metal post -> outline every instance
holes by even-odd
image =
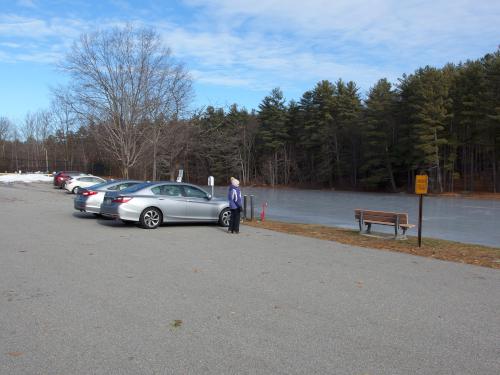
[[[399,238],[398,237],[399,223],[399,216],[400,215],[396,214],[396,218],[395,222],[396,220],[395,227],[395,239]]]
[[[250,221],[253,221],[254,219],[254,195],[250,195],[250,206],[251,212]]]
[[[248,196],[246,195],[244,195],[243,204],[243,220],[245,220],[246,222],[247,216],[247,204]]]
[[[422,224],[422,220],[423,202],[423,194],[420,194],[419,203],[419,210],[418,229],[418,247],[421,247],[421,242]]]
[[[211,195],[213,199],[214,196],[214,187],[215,183],[214,182],[214,178],[213,176],[209,176],[208,179],[208,185],[211,186]]]

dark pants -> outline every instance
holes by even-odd
[[[230,220],[229,227],[228,231],[233,232],[239,233],[240,217],[240,210],[238,209],[231,209],[231,215]]]

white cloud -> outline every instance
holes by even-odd
[[[190,72],[194,79],[198,82],[208,84],[213,84],[221,86],[235,87],[252,87],[253,83],[251,80],[238,77],[232,74],[218,71],[209,71],[191,70]]]
[[[18,43],[6,42],[0,42],[0,46],[2,46],[10,48],[19,48],[23,47],[22,45]]]
[[[52,37],[67,38],[73,38],[79,35],[87,24],[81,20],[68,18],[64,19],[60,18],[44,19],[33,17],[25,17],[12,14],[0,15],[0,34],[3,37],[15,37],[31,39],[40,39]]]
[[[239,35],[231,34],[226,31],[214,32],[205,31],[201,33],[180,28],[170,24],[161,25],[160,31],[167,45],[171,46],[176,57],[190,61],[190,65],[195,65],[195,72],[193,76],[198,82],[215,84],[225,86],[240,87],[253,90],[268,90],[278,85],[283,88],[305,83],[313,85],[321,79],[328,79],[334,81],[340,78],[347,80],[354,80],[366,88],[373,84],[377,79],[388,75],[392,79],[398,73],[383,71],[372,66],[368,63],[344,61],[342,56],[326,52],[313,52],[292,41],[279,38],[263,38],[260,34],[252,33]]]
[[[379,79],[385,77],[394,82],[403,73],[411,73],[414,69],[428,64],[437,66],[470,58],[477,58],[497,48],[500,5],[497,1],[445,0],[310,0],[306,2],[294,0],[252,1],[242,0],[184,0],[186,5],[193,7],[197,23],[169,30],[170,38],[165,38],[180,55],[199,62],[198,68],[210,75],[214,74],[210,67],[215,66],[239,78],[233,84],[252,89],[280,86],[284,89],[311,86],[321,79],[335,80],[339,78],[355,81],[364,92]],[[233,83],[230,79],[220,79],[228,85]],[[486,41],[496,41],[490,45]]]
[[[263,36],[272,33],[288,34],[299,43],[314,43],[319,37],[326,47],[334,47],[348,43],[354,43],[366,48],[382,47],[400,50],[404,53],[413,53],[423,50],[432,50],[432,54],[444,57],[456,53],[459,57],[475,48],[474,43],[479,44],[487,37],[492,38],[498,35],[498,21],[500,17],[500,2],[492,0],[475,1],[469,0],[456,0],[452,2],[448,0],[371,0],[310,0],[306,2],[295,0],[254,1],[238,0],[213,0],[209,2],[202,0],[185,0],[185,3],[205,12],[211,23],[215,18],[218,24],[240,31],[247,29],[258,30]]]
[[[66,18],[56,17],[44,19],[40,17],[25,17],[13,14],[0,15],[0,47],[5,47],[0,55],[0,61],[6,62],[27,61],[42,63],[53,63],[59,60],[73,43],[83,32],[92,32],[98,29],[104,29],[123,26],[126,23],[118,20],[96,20],[88,21],[76,18]]]
[[[0,62],[9,62],[9,63],[13,61],[10,55],[0,50]]]
[[[37,7],[34,0],[17,0],[17,4],[22,7],[31,8],[37,8]]]
[[[481,57],[482,39],[491,40],[494,34],[496,41],[489,51],[496,48],[498,30],[497,22],[500,17],[500,5],[493,1],[473,2],[469,0],[457,0],[452,3],[448,0],[310,0],[306,2],[294,0],[254,1],[240,0],[184,0],[193,13],[187,23],[165,22],[161,12],[155,18],[141,19],[142,13],[136,9],[134,25],[156,27],[167,44],[173,49],[174,57],[185,62],[196,80],[201,83],[254,90],[267,90],[278,85],[283,88],[307,85],[311,86],[321,79],[335,80],[339,78],[356,81],[365,90],[380,78],[387,77],[392,80],[404,72],[410,73],[414,68],[427,64],[440,64],[465,58]],[[43,17],[35,14],[29,17],[16,14],[2,14],[0,18],[0,61],[32,61],[51,63],[60,59],[69,46],[82,33],[126,24],[119,16],[84,19],[76,17]],[[131,6],[121,0],[115,0],[120,8]],[[35,4],[26,0],[24,5]],[[134,11],[128,10],[124,14],[130,14]]]

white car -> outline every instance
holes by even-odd
[[[106,180],[96,176],[90,175],[85,176],[74,176],[68,179],[65,184],[64,187],[66,190],[74,194],[78,191],[79,188],[84,188],[88,187],[105,182]]]

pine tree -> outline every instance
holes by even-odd
[[[267,175],[271,186],[280,183],[280,176],[279,172],[281,164],[286,163],[287,157],[287,143],[289,139],[287,115],[287,110],[282,92],[278,87],[272,90],[271,95],[265,97],[259,107],[258,118],[260,122],[260,127],[257,135],[259,142],[259,150],[261,153],[260,157],[263,169]]]
[[[379,187],[384,188],[388,181],[392,191],[396,191],[396,185],[394,175],[394,165],[396,157],[394,147],[396,140],[396,119],[395,112],[397,101],[397,94],[393,91],[389,82],[385,78],[378,81],[376,85],[370,89],[366,103],[366,107],[364,112],[363,133],[363,158],[364,162],[362,170],[364,175],[363,184],[369,187]]]
[[[487,110],[487,128],[486,133],[490,142],[491,150],[491,171],[493,192],[500,192],[500,180],[499,176],[500,172],[500,49],[494,53],[486,55],[482,60],[483,65],[485,69],[485,103]]]
[[[361,134],[360,124],[361,106],[361,102],[356,84],[351,81],[346,84],[341,80],[338,80],[336,84],[336,92],[335,103],[334,124],[336,124],[335,135],[336,174],[338,180],[342,183],[346,177],[351,177],[351,186],[356,186],[357,182],[359,151],[359,146]]]
[[[318,83],[312,93],[312,104],[311,115],[305,127],[309,135],[309,142],[316,150],[316,162],[315,166],[316,170],[315,176],[318,182],[322,184],[327,183],[329,187],[333,186],[336,148],[338,138],[337,127],[334,121],[335,111],[335,103],[334,99],[335,91],[335,87],[328,81],[325,80]]]
[[[441,168],[442,170],[442,163],[440,151],[442,146],[447,144],[447,139],[442,136],[447,121],[450,115],[449,111],[450,101],[448,93],[450,83],[446,81],[443,72],[435,68],[427,67],[416,71],[414,75],[407,77],[407,85],[403,87],[412,91],[405,93],[405,97],[408,102],[406,104],[411,111],[410,116],[408,120],[411,126],[415,163],[413,169],[427,170],[433,177],[437,189],[441,192],[443,191]]]

